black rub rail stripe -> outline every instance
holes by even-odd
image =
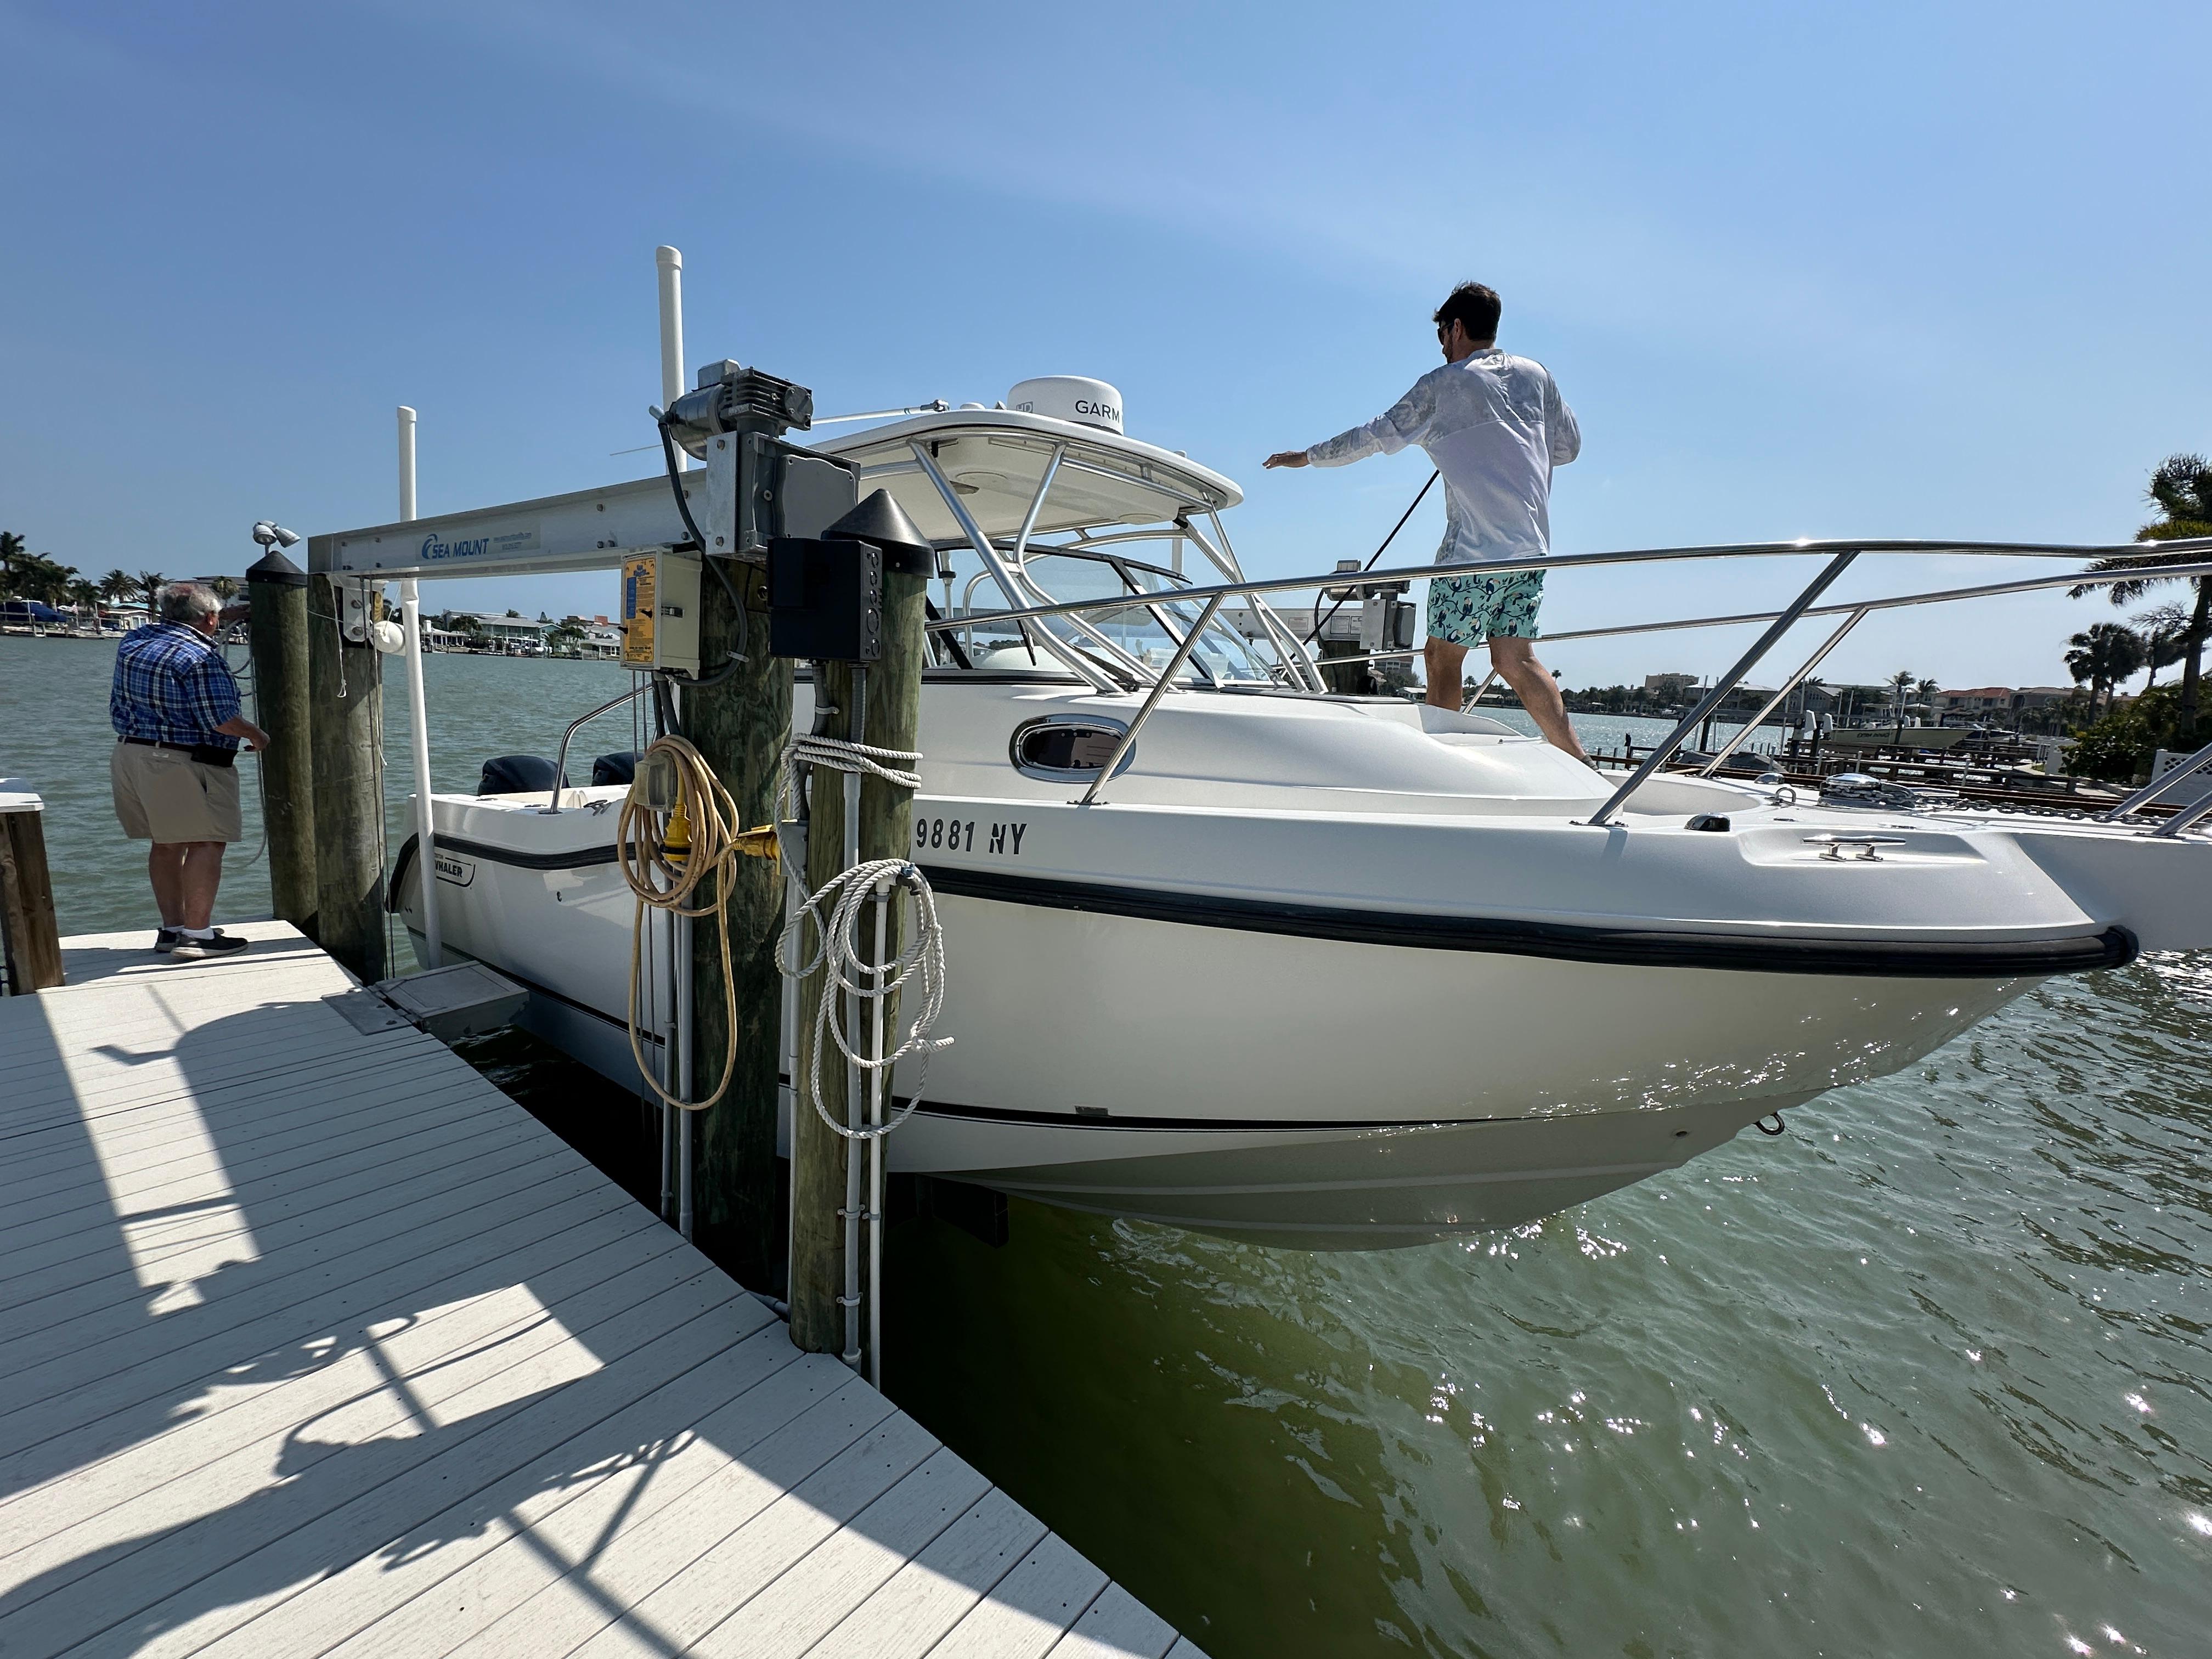
[[[1755,937],[1362,910],[1106,885],[929,865],[923,870],[939,895],[1304,938],[1410,948],[1486,952],[1620,965],[1881,977],[1998,978],[2090,971],[2124,966],[2139,953],[2135,935],[2117,925],[2095,934],[2018,941],[1859,941],[1802,937]]]
[[[2125,966],[2140,952],[2134,933],[2117,925],[2095,934],[2017,941],[1889,941],[1709,934],[1490,918],[1372,911],[1107,885],[934,865],[922,868],[939,895],[1167,922],[1395,947],[1486,952],[1616,965],[1874,977],[2000,978],[2092,971]],[[533,854],[441,835],[440,849],[532,871],[583,868],[617,861],[616,846]],[[411,836],[400,850],[389,890],[395,899],[416,844]]]
[[[1075,1112],[978,1106],[927,1099],[915,1107],[909,1097],[893,1095],[887,1108],[894,1115],[910,1107],[920,1115],[1087,1130],[1169,1130],[1201,1133],[1260,1131],[1393,1131],[1461,1128],[1532,1121],[1522,1115],[1460,1119],[1376,1120],[1368,1119],[1271,1119],[1244,1117],[1176,1117],[1111,1115],[1103,1109]],[[779,1072],[779,1084],[788,1087],[793,1080],[790,1073]]]
[[[536,871],[548,871],[586,868],[617,861],[617,846],[543,853],[528,853],[495,846],[458,836],[441,835],[435,838],[439,850],[494,863]],[[404,881],[417,855],[419,835],[409,835],[398,853],[387,885],[386,908],[397,912]]]

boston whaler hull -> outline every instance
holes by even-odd
[[[926,684],[915,856],[939,894],[951,980],[922,1109],[889,1139],[892,1170],[955,1177],[1055,1203],[1310,1248],[1388,1247],[1527,1221],[1668,1168],[1830,1088],[1902,1068],[2052,974],[2122,965],[2139,946],[2212,938],[2210,902],[2166,884],[2212,854],[2201,840],[2149,845],[2094,825],[1813,807],[1719,781],[1654,778],[1620,823],[1582,824],[1607,790],[1596,774],[1491,721],[1386,701],[1190,692],[1167,699],[1102,800],[1021,765],[1016,732],[1045,717],[1120,727],[1139,701],[1037,678],[962,679]],[[532,986],[531,1023],[614,1079],[638,1084],[627,1027],[631,901],[614,864],[615,789],[565,791],[558,814],[539,795],[435,799],[443,940]],[[394,899],[419,930],[420,865],[403,858]],[[641,1023],[652,1056],[665,998],[648,975]]]
[[[1358,619],[1356,649],[1376,661],[1409,655],[1403,594],[1431,568],[1385,567],[1318,579],[1248,579],[1222,522],[1242,494],[1225,476],[1122,432],[1120,404],[1091,381],[1026,381],[999,408],[936,409],[790,451],[797,472],[771,492],[732,430],[800,420],[790,384],[723,363],[688,395],[704,471],[315,538],[315,568],[361,578],[603,566],[648,553],[682,581],[684,562],[810,501],[811,536],[855,513],[935,564],[912,853],[939,894],[949,977],[921,1108],[888,1138],[889,1165],[1075,1206],[1301,1246],[1367,1249],[1521,1223],[1668,1168],[1830,1088],[1903,1068],[2051,975],[2120,966],[2138,951],[2212,946],[2212,841],[2179,816],[1981,815],[1866,780],[1830,780],[1819,798],[1659,769],[1801,619],[1834,628],[1755,715],[1758,727],[1864,617],[1894,607],[2113,580],[2095,562],[2127,550],[1921,542],[1800,542],[1558,556],[1492,566],[1567,574],[1654,559],[1815,560],[1811,583],[1773,612],[1577,631],[1580,637],[1712,623],[1765,630],[1632,778],[1612,778],[1489,719],[1389,697],[1330,695],[1310,647],[1265,595],[1321,588]],[[612,1079],[639,1084],[630,1023],[633,899],[615,862],[620,788],[434,799],[435,887],[443,941],[529,986],[528,1023]],[[1939,592],[1820,601],[1852,562],[1868,554],[2055,558],[2085,568]],[[720,672],[669,627],[684,611],[673,587],[625,647],[659,728],[680,728],[684,700]],[[656,1073],[674,1035],[666,915],[653,914],[641,958],[636,1049]],[[403,854],[392,898],[419,930],[425,871]],[[810,676],[799,669],[793,730],[812,724]],[[902,1061],[893,1091],[910,1098],[921,1076]]]

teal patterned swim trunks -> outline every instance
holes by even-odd
[[[1493,575],[1478,571],[1431,579],[1426,605],[1425,621],[1427,635],[1469,648],[1493,637],[1537,638],[1537,617],[1544,581],[1544,571],[1510,571]]]

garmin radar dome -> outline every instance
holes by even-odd
[[[1009,409],[1099,428],[1121,434],[1124,432],[1121,397],[1117,388],[1099,380],[1077,376],[1049,376],[1028,379],[1013,386],[1005,400]]]

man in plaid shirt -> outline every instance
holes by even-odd
[[[161,919],[154,949],[188,959],[225,956],[246,950],[247,942],[210,926],[225,847],[242,837],[235,756],[241,740],[255,752],[266,746],[269,735],[242,714],[238,687],[215,640],[225,617],[222,608],[208,587],[181,581],[165,586],[157,595],[158,619],[130,632],[118,645],[111,695],[110,718],[119,739],[110,762],[115,811],[127,836],[151,842],[148,870]]]

